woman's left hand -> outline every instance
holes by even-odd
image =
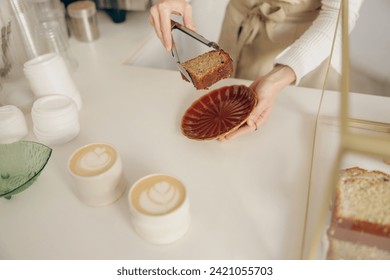
[[[290,67],[282,65],[276,65],[273,70],[264,76],[261,76],[254,81],[249,87],[253,89],[257,93],[258,103],[252,112],[245,124],[238,129],[218,139],[220,141],[230,140],[250,132],[256,131],[257,129],[267,121],[275,99],[277,95],[281,90],[295,81],[295,73]]]

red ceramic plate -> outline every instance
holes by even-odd
[[[218,138],[236,129],[245,123],[257,103],[257,97],[255,92],[249,87],[242,85],[233,85],[216,89],[203,96],[193,103],[187,110],[183,116],[181,127],[183,134],[190,139],[199,140],[209,140]]]

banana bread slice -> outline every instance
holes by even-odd
[[[375,170],[369,171],[359,167],[352,167],[341,171],[339,181],[336,187],[335,197],[332,215],[332,222],[327,232],[329,244],[327,255],[327,259],[390,259],[390,174]]]
[[[222,50],[212,50],[187,61],[183,62],[182,65],[190,75],[193,81],[194,85],[196,89],[208,89],[212,85],[221,80],[227,78],[231,76],[233,72],[233,67],[232,60],[229,55],[229,54]],[[182,78],[187,81],[187,80],[182,74]]]
[[[388,177],[379,173],[378,174],[367,172],[366,178],[361,176],[341,179],[337,187],[333,216],[333,226],[359,231],[390,238],[390,181]]]

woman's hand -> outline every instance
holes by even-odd
[[[276,65],[272,71],[266,75],[256,79],[250,86],[257,94],[258,99],[258,103],[252,112],[245,125],[217,140],[224,141],[229,140],[250,132],[257,130],[260,126],[266,122],[268,118],[276,96],[282,89],[294,82],[296,78],[294,71],[290,67],[282,65]]]
[[[171,14],[174,14],[182,16],[184,25],[191,30],[195,30],[195,29],[192,17],[192,6],[184,0],[159,0],[155,5],[151,7],[150,11],[149,20],[153,26],[157,35],[166,49],[170,51],[172,47],[171,22]]]

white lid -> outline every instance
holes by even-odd
[[[54,53],[49,53],[41,55],[29,60],[24,63],[24,70],[30,69],[30,68],[39,66],[40,65],[44,65],[61,58],[61,56],[57,53],[52,52]]]
[[[34,103],[32,109],[32,114],[37,116],[48,117],[60,116],[66,114],[73,114],[78,113],[77,107],[74,101],[69,97],[64,95],[55,94],[49,95],[38,98]]]
[[[72,3],[68,5],[67,10],[70,17],[74,17],[78,18],[89,17],[95,14],[96,12],[96,6],[95,2],[91,1],[78,1]]]
[[[0,106],[0,143],[2,144],[11,143],[19,140],[23,138],[27,133],[27,126],[26,121],[22,112],[20,109],[13,105]]]
[[[10,126],[18,122],[20,122],[20,119],[24,117],[21,111],[16,106],[12,105],[6,105],[4,106],[0,106],[0,128],[4,128],[6,126]]]
[[[48,145],[57,145],[68,142],[78,135],[80,128],[78,117],[78,111],[75,102],[69,96],[55,94],[41,97],[34,102],[31,112],[31,116],[33,121],[33,131],[38,140]]]

